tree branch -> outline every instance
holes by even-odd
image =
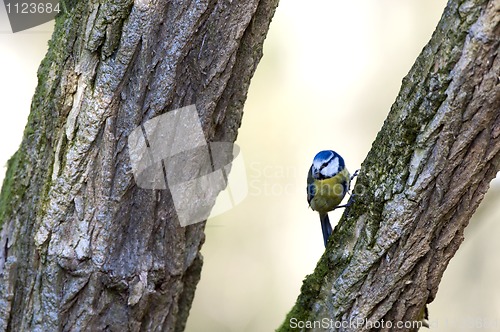
[[[391,322],[374,330],[408,331],[417,329],[410,326],[397,327],[395,323],[417,321],[422,315],[424,305],[435,298],[443,272],[463,240],[463,231],[487,190],[490,182],[500,169],[500,60],[498,53],[500,42],[500,3],[496,1],[464,1],[450,0],[432,38],[403,82],[401,90],[363,165],[355,189],[355,203],[346,212],[336,228],[325,253],[313,273],[306,278],[297,302],[278,331],[288,331],[300,326],[304,330],[357,331],[371,330],[365,323]]]
[[[160,114],[196,103],[206,140],[235,142],[250,80],[262,55],[262,45],[278,1],[136,1],[66,1],[58,18],[48,53],[38,72],[39,82],[21,147],[10,161],[0,200],[0,220],[2,224],[0,243],[0,330],[28,331],[89,330],[180,331],[184,329],[203,261],[199,252],[204,238],[204,222],[181,228],[169,192],[141,189],[133,181],[126,138],[134,128]]]

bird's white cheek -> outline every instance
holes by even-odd
[[[322,174],[327,177],[331,177],[339,173],[339,160],[338,158],[334,158],[321,170],[321,174]]]

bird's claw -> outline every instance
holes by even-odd
[[[357,169],[353,174],[350,179],[352,181],[357,175],[358,177],[358,174],[360,170],[361,169]]]

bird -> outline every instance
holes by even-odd
[[[339,154],[332,150],[324,150],[317,153],[314,158],[308,173],[307,182],[307,200],[311,209],[319,213],[324,242],[326,248],[328,239],[332,233],[332,227],[327,213],[337,208],[346,207],[349,203],[345,205],[339,205],[348,191],[350,187],[351,176],[347,169],[343,158]]]

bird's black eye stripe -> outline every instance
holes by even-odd
[[[327,166],[335,157],[335,154],[332,154],[328,160],[324,161],[320,168],[320,170],[321,170]]]
[[[327,166],[330,162],[330,161],[336,157],[338,157],[339,163],[339,170],[343,170],[345,168],[345,164],[343,158],[338,155],[334,156],[323,163],[320,168],[320,171]]]

